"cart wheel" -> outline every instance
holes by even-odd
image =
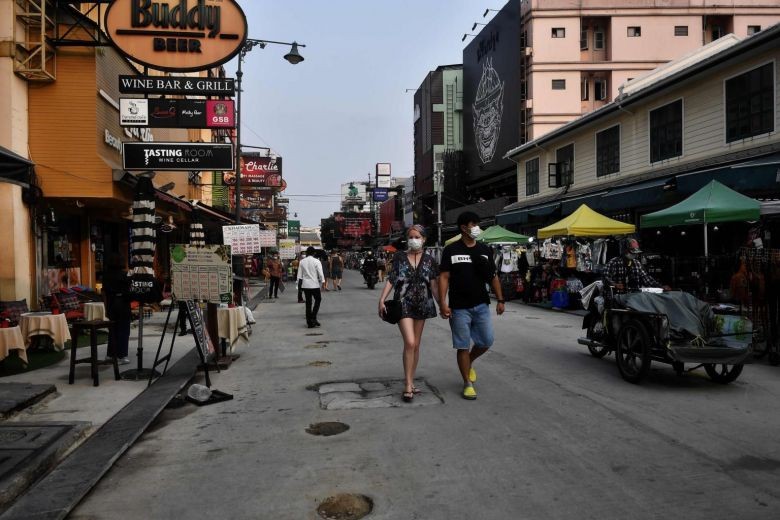
[[[591,355],[596,358],[602,358],[609,353],[610,349],[606,346],[594,346],[588,345],[587,347]],[[591,340],[598,339],[603,339],[603,333],[601,338],[597,338],[593,329],[595,324],[592,319],[588,327],[586,337]]]
[[[648,372],[651,364],[649,338],[644,326],[638,321],[632,320],[625,323],[621,328],[617,343],[616,354],[617,365],[623,379],[637,385]]]
[[[722,384],[729,384],[738,378],[743,369],[743,364],[732,365],[720,364],[705,364],[704,366],[705,370],[712,381]]]

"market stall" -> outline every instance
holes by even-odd
[[[527,279],[529,287],[526,298],[529,303],[551,304],[554,308],[564,308],[576,306],[579,290],[596,278],[603,270],[610,259],[620,254],[619,243],[615,237],[634,233],[636,229],[634,225],[609,218],[595,211],[583,204],[570,215],[559,221],[538,231],[539,242],[529,251],[528,258],[530,269]]]

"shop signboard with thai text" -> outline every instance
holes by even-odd
[[[202,78],[182,76],[177,77],[171,76],[150,77],[146,76],[133,76],[119,75],[119,92],[123,94],[179,95],[213,96],[220,97],[232,97],[235,93],[235,80],[231,78]]]
[[[187,171],[210,170],[232,170],[234,166],[233,144],[209,143],[155,143],[122,142],[123,168],[127,170]]]
[[[225,63],[238,54],[246,41],[248,29],[246,16],[236,0],[115,0],[110,3],[105,15],[105,29],[114,46],[123,54],[137,63],[159,70],[181,72],[207,70]]]
[[[173,295],[179,300],[203,300],[215,303],[228,303],[232,301],[232,274],[231,251],[230,246],[220,245],[194,246],[181,244],[171,245],[171,269]]]
[[[235,124],[235,108],[232,100],[199,100],[177,99],[151,99],[121,98],[120,103],[120,125],[125,126],[141,126],[155,128],[187,128],[197,129],[220,128],[233,128]]]
[[[259,225],[256,224],[252,225],[241,225],[223,226],[223,243],[231,247],[231,251],[233,255],[245,255],[259,253],[261,252],[260,229]]]

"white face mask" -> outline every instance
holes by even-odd
[[[422,249],[423,243],[423,239],[417,238],[412,238],[408,239],[408,246],[410,250],[414,251],[418,251]]]
[[[470,228],[469,233],[470,237],[474,239],[476,239],[482,234],[482,230],[479,226],[475,226],[475,227]]]

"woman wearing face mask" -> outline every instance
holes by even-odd
[[[426,235],[424,227],[414,224],[407,231],[406,235],[408,247],[407,251],[399,251],[393,256],[391,269],[379,300],[378,312],[381,319],[385,313],[385,300],[392,290],[394,290],[393,299],[401,300],[402,318],[398,324],[404,344],[403,359],[405,382],[403,400],[410,403],[415,395],[421,392],[414,386],[414,378],[419,359],[419,352],[425,319],[437,317],[435,299],[438,294],[437,280],[438,272],[438,265],[435,259],[423,250]]]

